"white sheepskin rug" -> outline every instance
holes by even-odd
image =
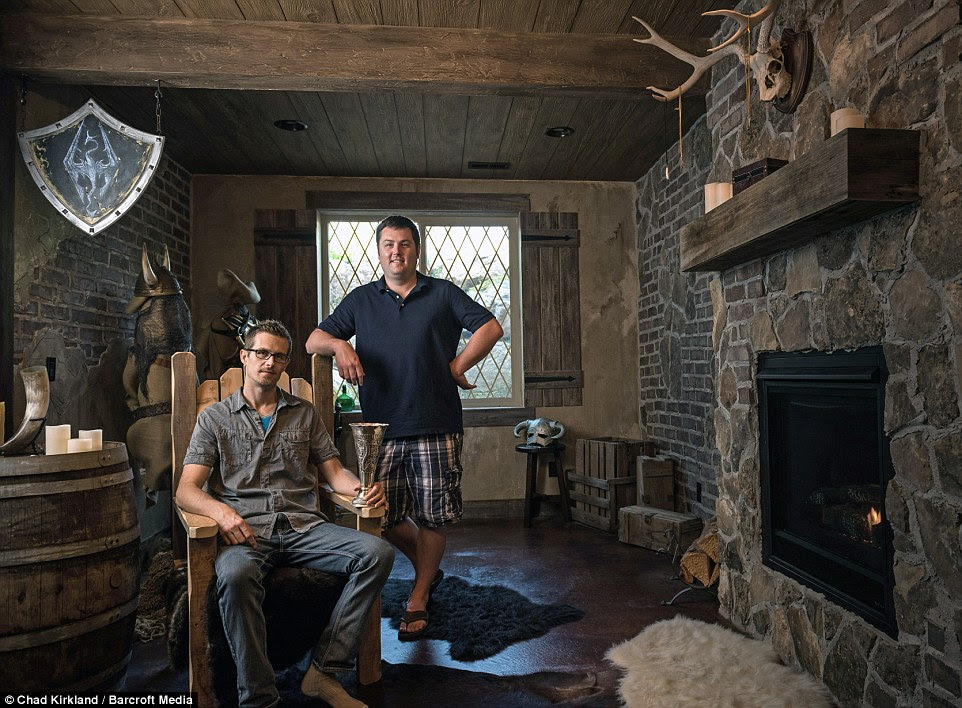
[[[811,676],[797,672],[779,663],[775,654],[767,643],[742,636],[723,627],[682,617],[677,617],[652,624],[637,636],[611,648],[605,657],[624,671],[619,690],[623,702],[630,707],[694,706],[744,708],[764,708],[785,707],[813,708],[833,706],[829,692]]]

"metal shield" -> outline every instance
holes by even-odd
[[[137,130],[118,121],[91,100],[70,116],[44,128],[20,133],[18,137],[22,153],[31,176],[50,203],[65,217],[86,232],[95,234],[121,217],[141,195],[155,172],[163,151],[164,137]]]

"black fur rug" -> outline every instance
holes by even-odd
[[[582,619],[584,612],[569,605],[537,605],[509,587],[471,585],[459,577],[446,576],[434,591],[429,608],[429,627],[423,638],[449,641],[451,658],[460,661],[474,661],[493,656],[514,643],[539,637],[557,626]],[[343,585],[343,580],[308,570],[283,569],[270,578],[272,587],[265,602],[265,615],[273,617],[268,626],[268,654],[278,671],[277,680],[283,704],[295,706],[312,704],[299,691],[299,681],[307,667],[307,654],[328,619]],[[594,674],[533,674],[529,676],[502,677],[439,667],[393,665],[384,662],[385,678],[404,686],[405,706],[430,705],[432,681],[449,682],[451,688],[470,686],[477,694],[477,703],[462,701],[461,706],[477,705],[486,708],[492,704],[485,696],[497,695],[497,706],[525,708],[568,702],[576,706],[586,699],[590,705],[617,705],[613,691],[614,680],[600,683]],[[208,655],[214,679],[213,687],[220,706],[236,705],[236,673],[223,631],[213,583],[207,598]],[[183,573],[171,573],[165,588],[168,622],[168,653],[173,667],[184,669],[187,663],[186,579]],[[412,580],[389,579],[382,593],[382,615],[397,629]],[[385,702],[375,688],[357,686],[351,673],[343,675],[347,688],[373,706],[401,707],[396,697]],[[424,701],[406,702],[424,683]],[[613,703],[594,703],[604,697]]]
[[[459,661],[475,661],[493,656],[512,644],[544,635],[554,627],[581,619],[585,613],[571,605],[537,605],[519,593],[506,587],[473,585],[458,577],[446,576],[434,591],[428,608],[429,616],[428,627],[422,638],[450,641],[450,657]],[[410,592],[412,580],[388,579],[382,594],[382,616],[390,618],[392,627],[397,628]]]

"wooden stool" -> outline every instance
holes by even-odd
[[[533,513],[533,507],[536,501],[535,496],[539,454],[553,454],[558,477],[558,483],[562,507],[562,517],[565,522],[570,522],[570,508],[566,476],[563,463],[563,452],[566,446],[561,443],[552,443],[545,446],[522,444],[516,445],[516,451],[527,454],[524,508],[524,527],[530,527]]]

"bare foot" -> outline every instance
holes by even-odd
[[[334,675],[321,672],[312,663],[301,682],[301,691],[307,696],[320,699],[328,703],[333,708],[367,708],[366,704],[350,696],[341,685]]]

